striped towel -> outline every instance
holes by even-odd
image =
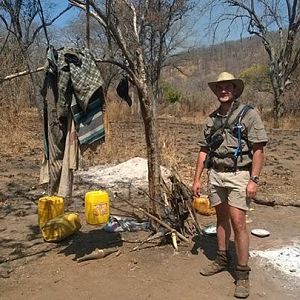
[[[76,102],[76,98],[73,94],[71,108],[76,127],[76,131],[80,145],[91,144],[96,141],[101,140],[99,141],[104,141],[105,137],[105,131],[103,119],[103,114],[102,110],[103,104],[103,100],[98,96],[102,94],[98,90],[92,97],[89,102],[85,113],[81,108]]]

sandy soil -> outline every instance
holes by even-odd
[[[130,252],[137,244],[133,242],[147,237],[148,232],[124,233],[107,233],[101,228],[86,224],[83,215],[83,194],[92,187],[87,186],[78,179],[74,187],[74,202],[68,209],[80,212],[83,226],[79,233],[58,244],[46,243],[42,239],[37,226],[37,202],[44,190],[38,186],[39,167],[42,153],[41,146],[30,149],[26,147],[14,153],[8,152],[5,142],[1,139],[0,175],[0,299],[79,299],[229,299],[233,297],[234,279],[230,273],[224,272],[209,278],[203,278],[199,273],[200,268],[214,258],[216,247],[215,237],[194,235],[191,245],[179,244],[179,252],[175,252],[171,245],[145,244],[138,251]],[[266,164],[262,176],[259,197],[267,202],[274,202],[282,205],[270,206],[253,204],[254,211],[249,212],[249,230],[256,228],[265,228],[271,232],[270,236],[264,239],[250,235],[251,250],[260,250],[278,248],[300,242],[299,234],[300,228],[299,208],[288,204],[299,205],[300,162],[298,155],[300,148],[300,131],[291,131],[269,130],[270,142],[266,150]],[[251,294],[249,299],[300,299],[300,281],[299,277],[283,273],[272,266],[269,262],[258,257],[252,257],[250,261],[251,269]],[[199,126],[164,121],[161,125],[170,136],[176,137],[175,143],[180,159],[179,167],[183,178],[190,184],[197,152],[197,139]],[[112,131],[117,133],[121,144],[126,140],[130,140],[136,152],[145,153],[142,126],[140,122],[129,123],[112,123]],[[119,256],[113,254],[103,259],[80,263],[75,259],[97,248],[119,247],[122,251]],[[215,217],[198,216],[199,222],[203,225],[215,222]],[[100,157],[94,160],[94,165],[105,160]],[[142,205],[145,200],[141,197],[134,200]],[[113,205],[124,205],[114,198]]]

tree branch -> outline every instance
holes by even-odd
[[[3,77],[5,78],[0,78],[0,84],[4,82],[4,81],[8,81],[15,78],[31,74],[39,72],[44,70],[45,69],[44,65],[43,67],[40,67],[34,70],[29,70],[16,73]]]
[[[6,36],[3,44],[0,51],[0,56],[1,54],[6,46],[6,45],[8,41],[9,36],[11,32],[9,29],[8,32]],[[11,25],[10,26],[11,28]]]
[[[34,70],[29,70],[23,71],[6,76],[4,78],[0,78],[0,84],[4,82],[4,81],[8,81],[15,78],[31,74],[39,72],[45,70],[45,67],[46,66],[38,67],[38,68]],[[113,64],[119,67],[125,71],[129,73],[130,73],[130,71],[126,65],[114,60],[95,59],[95,62],[100,63],[108,63]]]
[[[40,30],[44,28],[44,26],[47,27],[51,25],[65,13],[73,7],[71,6],[69,6],[62,11],[55,17],[50,21],[45,23],[43,26],[43,24],[38,27],[37,28],[32,35],[32,36],[28,44],[29,47],[34,41],[37,35],[40,31]]]

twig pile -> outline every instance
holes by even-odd
[[[143,244],[158,238],[165,238],[166,241],[172,241],[174,247],[177,251],[177,238],[187,243],[190,243],[190,239],[197,230],[201,235],[202,231],[197,219],[195,212],[192,206],[192,194],[190,190],[182,181],[177,174],[173,173],[170,178],[171,184],[169,188],[165,182],[163,184],[163,201],[158,201],[152,198],[151,200],[159,203],[161,208],[159,215],[151,213],[144,209],[133,204],[129,201],[122,198],[118,198],[123,201],[146,216],[151,220],[151,229],[155,232],[141,243]],[[139,249],[139,245],[133,249],[134,250]]]

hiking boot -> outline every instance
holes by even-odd
[[[227,269],[228,263],[228,256],[227,251],[223,251],[219,250],[218,249],[216,259],[211,263],[200,271],[200,274],[204,276],[210,276],[218,273]]]
[[[251,270],[249,266],[239,266],[239,264],[236,268],[236,286],[234,296],[237,298],[247,298],[249,295],[250,284],[249,281],[249,273]]]

